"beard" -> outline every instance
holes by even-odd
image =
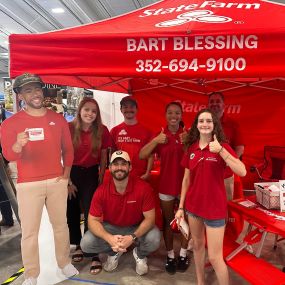
[[[41,109],[43,107],[43,103],[39,104],[41,105],[28,104],[26,105],[34,109]]]
[[[116,180],[118,181],[122,181],[128,177],[129,173],[129,171],[120,170],[116,170],[118,171],[111,172],[112,177]]]
[[[43,99],[40,103],[36,103],[36,104],[31,101],[25,102],[25,104],[29,107],[33,108],[34,109],[41,109],[43,106]]]

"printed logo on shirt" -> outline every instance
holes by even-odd
[[[192,153],[190,155],[190,159],[194,159],[195,155],[196,154]]]
[[[119,133],[119,135],[127,135],[127,133],[125,129],[122,129]]]
[[[135,203],[136,203],[136,200],[131,200],[126,202],[128,203],[126,204]]]
[[[207,161],[211,161],[216,162],[218,161],[216,157],[210,157],[206,158]]]
[[[54,122],[50,122],[49,125],[55,125],[55,123]]]
[[[129,137],[120,137],[120,135],[117,139],[117,142],[120,143],[140,143],[141,141],[140,139],[136,138],[132,138],[128,136]]]

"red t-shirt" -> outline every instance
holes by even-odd
[[[223,115],[221,119],[221,123],[226,137],[228,141],[228,142],[232,149],[235,149],[236,146],[244,145],[244,141],[241,133],[239,124],[233,119],[232,118],[225,115]],[[224,176],[224,178],[228,178],[232,176],[233,174],[232,170],[228,167],[227,166]]]
[[[243,145],[244,145],[244,141],[241,133],[239,124],[235,120],[230,117],[223,115],[221,119],[221,123],[225,134],[229,144],[233,150],[236,146]]]
[[[98,187],[93,197],[90,208],[90,215],[97,217],[103,217],[103,221],[118,226],[130,226],[139,224],[144,218],[142,214],[155,208],[154,193],[150,185],[136,176],[130,175],[125,193],[122,195],[116,191],[115,185],[112,177],[110,177],[102,184]]]
[[[73,165],[75,165],[85,167],[90,167],[95,165],[100,164],[100,160],[101,150],[106,149],[112,146],[110,134],[106,126],[103,125],[102,141],[101,148],[98,152],[98,156],[95,157],[92,153],[91,142],[91,138],[92,132],[90,131],[82,131],[81,134],[81,141],[80,145],[76,148],[74,148],[74,158]],[[73,136],[74,130],[74,126],[72,122],[69,123],[69,127],[71,134],[72,138]]]
[[[164,132],[167,136],[167,144],[159,144],[154,150],[160,158],[160,172],[159,193],[168,195],[177,196],[181,193],[181,186],[184,173],[184,169],[181,165],[181,161],[184,153],[183,149],[183,145],[181,143],[179,135],[184,131],[180,127],[176,134],[172,134],[166,126]]]
[[[32,116],[22,110],[3,122],[1,132],[1,141],[3,153],[7,160],[17,162],[18,176],[17,183],[26,182],[39,181],[54,178],[62,175],[63,173],[63,165],[65,166],[72,166],[73,156],[73,148],[70,134],[67,122],[62,115],[60,115],[53,111],[47,109],[45,116]],[[21,153],[16,153],[11,149],[17,138],[17,134],[32,128],[38,128],[43,129],[44,139],[35,141],[29,141],[23,148]]]
[[[152,135],[150,131],[138,123],[134,125],[127,125],[124,122],[113,128],[110,132],[113,142],[113,147],[118,150],[122,150],[126,151],[129,155],[131,160],[133,174],[134,173],[139,176],[143,175],[147,169],[147,159],[143,160],[139,159],[139,153],[141,149],[144,145],[150,141]]]
[[[185,200],[185,209],[194,214],[206,219],[224,219],[227,215],[227,201],[224,183],[224,172],[226,167],[226,163],[219,154],[210,152],[209,147],[208,146],[201,150],[198,141],[189,147],[187,153],[184,154],[182,161],[182,165],[190,170],[190,183]],[[231,154],[236,157],[235,153],[228,144],[224,143],[221,145]]]

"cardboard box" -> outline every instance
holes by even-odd
[[[268,209],[280,209],[280,193],[279,182],[262,182],[258,183],[254,183],[254,187],[256,191],[256,196],[258,204],[259,203],[263,206]],[[269,188],[274,185],[275,187],[276,185],[275,190],[277,188],[279,189],[273,191]]]

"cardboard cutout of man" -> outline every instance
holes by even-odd
[[[10,161],[16,161],[18,170],[18,178],[16,187],[22,233],[21,247],[23,263],[25,268],[25,280],[22,285],[35,285],[40,272],[38,236],[43,208],[45,204],[53,228],[54,236],[56,260],[64,275],[70,277],[79,273],[70,262],[69,254],[70,250],[69,235],[66,217],[67,193],[67,185],[73,158],[73,148],[67,122],[62,116],[43,107],[43,81],[39,76],[29,73],[25,73],[15,79],[13,89],[18,96],[25,104],[22,110],[3,122],[2,127],[2,147],[4,156]]]

